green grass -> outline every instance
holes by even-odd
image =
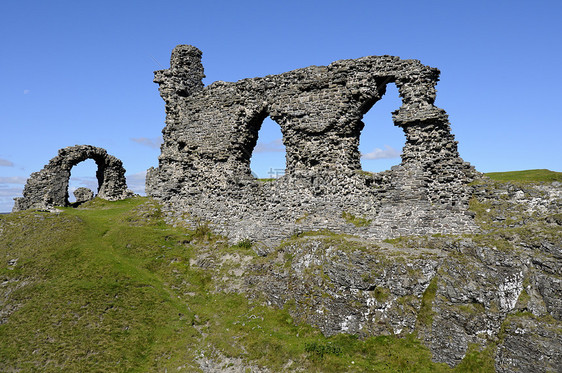
[[[245,249],[247,250],[252,248],[253,244],[252,240],[248,238],[245,238],[237,243],[235,246],[236,247],[241,249]]]
[[[494,351],[493,344],[482,350],[479,350],[479,347],[475,344],[469,344],[465,357],[461,363],[457,366],[457,370],[462,371],[478,373],[482,373],[495,372]]]
[[[432,309],[437,290],[437,277],[434,277],[424,292],[422,298],[421,306],[419,311],[418,316],[417,322],[426,326],[431,327],[433,320],[433,316],[434,312]]]
[[[218,351],[224,357],[237,357],[278,372],[290,361],[296,367],[313,372],[369,371],[382,372],[444,372],[452,370],[446,365],[433,363],[428,349],[412,335],[403,338],[384,336],[361,339],[348,335],[325,338],[318,329],[295,321],[287,310],[268,307],[258,300],[250,301],[243,294],[223,291],[223,279],[236,264],[220,265],[223,256],[243,255],[258,260],[251,248],[251,241],[245,240],[234,246],[216,235],[203,222],[194,231],[166,225],[159,205],[146,197],[114,202],[95,200],[77,209],[65,208],[58,214],[28,211],[0,217],[0,296],[2,308],[10,310],[0,327],[0,371],[136,372],[176,370],[181,367],[186,371],[198,371],[197,357],[202,353],[209,357]],[[478,355],[472,354],[471,370],[478,362]]]
[[[536,169],[532,170],[517,171],[503,172],[494,172],[486,173],[484,174],[493,180],[500,181],[530,182],[550,182],[557,181],[562,182],[562,172],[558,172],[552,171],[545,169]]]
[[[371,220],[366,219],[361,217],[357,217],[349,213],[344,211],[343,213],[342,211],[342,217],[347,223],[351,223],[357,227],[363,227],[368,226],[371,224]]]

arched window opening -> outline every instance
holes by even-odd
[[[263,122],[258,132],[258,138],[250,160],[250,167],[254,176],[258,179],[275,179],[284,175],[286,166],[286,151],[282,139],[282,134],[280,126],[270,118],[268,116]]]
[[[365,125],[361,133],[359,141],[359,150],[361,154],[361,164],[362,170],[370,172],[379,172],[390,169],[394,165],[401,163],[400,155],[405,144],[406,139],[403,131],[401,128],[394,126],[391,113],[399,108],[402,104],[397,87],[394,83],[389,83],[386,88],[386,92],[381,100],[380,100],[364,115],[362,120]]]
[[[77,201],[74,195],[74,191],[80,187],[84,187],[89,189],[93,191],[96,196],[99,186],[98,180],[96,174],[98,167],[93,159],[87,159],[81,162],[74,166],[71,170],[71,176],[69,180],[68,193],[68,202],[73,203]]]

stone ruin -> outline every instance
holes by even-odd
[[[156,71],[154,80],[166,105],[166,122],[158,167],[147,170],[146,193],[168,204],[177,216],[194,223],[199,220],[209,221],[216,230],[227,235],[234,241],[246,238],[265,241],[277,240],[302,231],[323,229],[375,238],[414,234],[447,233],[472,230],[474,226],[466,207],[470,194],[467,185],[477,174],[473,167],[461,159],[444,110],[434,106],[439,70],[423,65],[417,60],[405,60],[391,56],[373,56],[334,62],[327,66],[312,66],[280,74],[231,82],[218,81],[204,87],[202,80],[205,76],[199,48],[180,44],[173,50],[169,69]],[[371,174],[360,169],[359,137],[364,125],[361,118],[384,94],[388,83],[394,83],[399,91],[403,105],[393,113],[393,124],[403,129],[406,139],[400,164],[385,172]],[[250,159],[257,142],[258,132],[266,116],[280,125],[286,152],[286,175],[270,182],[262,182],[251,176]]]
[[[325,230],[359,235],[366,238],[396,237],[401,235],[470,232],[475,227],[467,208],[470,191],[468,185],[478,174],[471,165],[460,159],[445,110],[434,106],[439,70],[423,65],[417,60],[405,60],[391,56],[372,56],[334,62],[327,66],[312,66],[280,74],[231,82],[217,81],[205,87],[201,51],[193,46],[179,45],[172,52],[170,68],[155,72],[155,80],[166,105],[166,122],[158,167],[147,170],[146,194],[162,201],[176,217],[195,225],[203,221],[235,241],[248,238],[257,241],[276,242],[293,234],[311,230]],[[98,196],[108,200],[122,199],[133,194],[127,189],[122,162],[100,148],[84,145],[61,149],[44,169],[31,175],[21,198],[17,198],[13,210],[42,209],[68,205],[68,185],[71,167],[82,161],[92,158],[97,164]],[[406,139],[400,164],[380,173],[363,172],[360,164],[359,137],[364,126],[361,118],[384,94],[388,83],[395,83],[402,99],[402,106],[393,113],[394,124],[403,129]],[[268,182],[259,181],[251,173],[250,160],[258,139],[258,131],[267,116],[280,125],[286,152],[285,176]],[[80,190],[80,201],[91,199],[91,194]]]
[[[283,251],[262,262],[233,259],[241,273],[223,276],[221,283],[237,282],[230,290],[281,308],[291,302],[291,317],[316,327],[326,336],[342,333],[362,336],[415,334],[432,352],[433,360],[455,366],[471,352],[486,348],[499,372],[526,371],[560,371],[561,333],[560,240],[558,235],[560,198],[560,184],[525,188],[508,184],[498,188],[488,183],[473,187],[468,184],[480,175],[459,156],[446,113],[433,105],[439,72],[416,61],[387,56],[374,56],[335,62],[327,66],[313,66],[281,74],[232,82],[216,82],[204,88],[201,53],[196,47],[181,45],[173,50],[170,69],[157,71],[155,80],[166,103],[166,124],[158,167],[147,171],[146,193],[162,201],[169,212],[189,223],[207,222],[234,241],[248,238],[267,243],[252,246],[260,256],[269,253],[268,245],[295,233],[321,229],[357,235],[348,243],[365,238],[378,239],[420,234],[470,232],[476,229],[467,206],[471,193],[480,203],[493,205],[494,237],[516,235],[507,248],[474,239],[438,241],[442,246],[411,249],[361,242],[352,247],[311,239],[284,246]],[[72,166],[88,158],[97,161],[98,197],[113,200],[129,197],[121,162],[102,149],[85,145],[61,149],[44,169],[31,175],[13,210],[42,209],[68,205],[68,183]],[[388,83],[397,84],[403,104],[393,115],[394,124],[404,130],[406,140],[400,164],[378,174],[361,171],[358,148],[363,116],[382,96]],[[270,182],[262,182],[251,176],[250,161],[262,122],[268,116],[280,125],[286,150],[286,175]],[[208,256],[205,248],[193,265],[212,274],[215,261],[231,260],[224,256]],[[514,224],[507,211],[518,217],[538,236],[505,231]],[[76,190],[77,201],[91,199],[93,193],[83,187]],[[432,316],[424,321],[427,309]]]
[[[93,159],[96,163],[98,168],[96,174],[98,185],[97,196],[107,200],[120,200],[134,195],[127,187],[125,176],[125,171],[120,160],[110,154],[104,149],[88,145],[77,145],[60,149],[57,156],[52,159],[41,171],[33,173],[27,181],[23,193],[23,197],[17,198],[16,197],[13,212],[29,209],[50,210],[55,206],[69,206],[68,186],[72,167],[87,159]],[[78,188],[75,193],[78,203],[91,199],[93,195],[92,191],[86,188]]]

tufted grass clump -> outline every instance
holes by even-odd
[[[253,244],[252,240],[248,238],[245,238],[234,245],[238,248],[245,249],[247,250],[252,248]]]
[[[469,344],[465,357],[461,362],[456,368],[456,371],[477,372],[487,373],[488,372],[495,372],[494,349],[492,344],[486,348],[482,350],[477,344]]]
[[[212,236],[212,231],[209,225],[209,222],[200,222],[202,221],[198,222],[196,227],[194,231],[191,235],[191,237],[196,239],[203,240],[210,240]]]
[[[327,343],[323,343],[314,341],[305,343],[304,351],[308,353],[315,357],[323,358],[325,354],[338,355],[342,355],[342,347],[337,344],[333,344],[329,342]]]
[[[434,277],[430,282],[423,294],[420,309],[418,316],[417,323],[426,326],[432,326],[434,312],[432,308],[433,308],[433,302],[436,296],[437,290],[437,277]]]
[[[374,289],[374,295],[375,299],[379,302],[384,302],[389,299],[390,294],[390,290],[386,288],[378,286]]]
[[[365,227],[370,225],[371,224],[371,220],[364,218],[355,216],[350,213],[343,211],[341,216],[347,223],[351,223],[357,227]]]

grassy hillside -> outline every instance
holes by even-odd
[[[532,170],[515,171],[505,172],[497,172],[485,173],[485,175],[492,179],[497,181],[534,182],[550,182],[557,181],[562,182],[562,173],[560,172],[551,171],[546,169],[536,169]]]
[[[237,282],[229,280],[227,286],[220,280],[235,273],[243,260],[260,261],[247,241],[231,247],[222,237],[213,236],[205,225],[189,230],[164,224],[158,204],[147,198],[135,198],[117,202],[93,201],[78,209],[62,208],[60,214],[30,211],[0,216],[0,371],[55,371],[78,372],[198,370],[204,360],[220,361],[223,366],[239,364],[268,367],[273,371],[292,370],[332,372],[351,371],[396,372],[400,371],[439,372],[452,371],[447,365],[431,363],[429,351],[412,335],[402,338],[384,336],[362,340],[348,334],[326,339],[316,328],[296,324],[287,311],[264,306],[259,300],[251,301],[236,292]],[[455,371],[486,371],[485,363],[478,354],[469,354]]]

